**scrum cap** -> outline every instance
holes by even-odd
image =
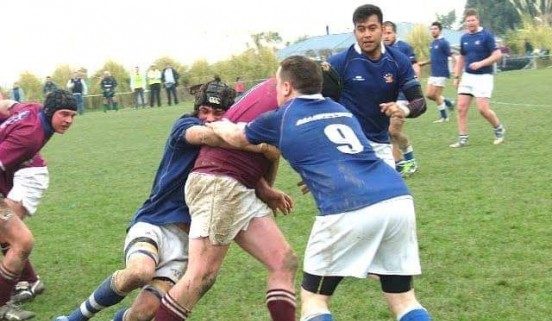
[[[228,110],[232,106],[236,94],[234,89],[222,82],[216,81],[211,81],[206,84],[202,85],[198,92],[196,93],[195,98],[194,107],[197,111],[200,106],[209,106],[217,109]]]
[[[47,95],[44,103],[43,108],[46,118],[51,124],[52,118],[55,112],[59,110],[68,109],[68,110],[77,111],[77,105],[76,100],[71,93],[65,90],[61,89],[57,89]]]

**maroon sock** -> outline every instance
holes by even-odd
[[[27,261],[20,276],[19,281],[26,281],[30,283],[35,283],[38,279],[38,277],[29,259]]]
[[[266,304],[271,316],[273,321],[296,321],[295,311],[296,313],[296,299],[294,293],[286,290],[280,289],[271,289],[267,291],[266,298]]]
[[[18,277],[17,273],[12,272],[5,267],[3,263],[0,266],[0,306],[4,305],[10,300],[11,294],[17,282],[19,275]]]
[[[182,307],[167,293],[163,298],[160,306],[156,313],[155,318],[156,321],[185,321],[189,315],[190,311]]]

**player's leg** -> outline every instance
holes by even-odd
[[[11,320],[7,317],[11,317],[15,320],[26,320],[34,317],[34,313],[18,309],[9,303],[10,297],[19,277],[32,250],[34,243],[33,235],[23,222],[7,205],[2,198],[0,201],[0,238],[11,245],[0,265],[0,319]]]
[[[251,220],[247,229],[239,233],[235,240],[237,244],[266,266],[268,270],[266,300],[266,304],[273,321],[284,321],[295,320],[296,305],[294,280],[298,264],[298,260],[293,250],[286,240],[284,236],[277,226],[272,215],[268,215],[261,217],[256,217]]]
[[[409,176],[416,172],[418,169],[417,163],[415,158],[413,148],[408,137],[404,132],[404,125],[405,121],[403,118],[391,117],[389,131],[391,140],[393,147],[393,155],[395,159],[396,167],[397,171],[399,171],[403,177]]]
[[[36,211],[49,185],[49,175],[47,166],[35,167],[23,168],[17,171],[14,176],[12,188],[5,199],[6,203],[22,221],[28,216],[32,216]],[[44,285],[35,271],[30,261],[31,260],[27,260],[13,294],[11,300],[15,303],[30,301],[37,295],[42,293],[45,289]],[[5,246],[3,245],[1,250],[5,253]]]
[[[173,285],[173,283],[164,280],[154,279],[151,283],[143,288],[138,295],[130,308],[123,308],[117,311],[111,321],[148,321],[153,319],[161,303],[162,298],[169,290]]]
[[[384,294],[384,296],[389,306],[391,311],[398,321],[430,321],[431,318],[428,312],[418,301],[415,296],[414,290],[411,285],[413,277],[409,276],[385,275],[387,276],[380,276],[380,280]]]
[[[458,109],[457,119],[458,129],[459,136],[457,141],[449,146],[455,148],[466,146],[468,143],[468,115],[469,107],[473,97],[474,89],[477,84],[477,80],[471,74],[464,73],[458,87],[457,109]]]
[[[176,85],[177,84],[173,85],[172,89],[174,97],[175,105],[179,103],[178,97],[178,93]]]
[[[312,275],[304,272],[301,290],[301,321],[333,321],[332,315],[329,309],[329,302],[335,290],[343,278],[341,277],[324,277]]]
[[[434,101],[437,105],[439,113],[439,119],[432,123],[439,123],[448,121],[449,118],[447,112],[447,106],[445,102],[445,98],[442,95],[444,87],[443,83],[442,86],[438,79],[430,77],[428,81],[428,85],[426,93],[427,98]]]
[[[59,316],[55,321],[83,321],[89,319],[102,310],[106,308],[117,304],[125,298],[128,293],[151,282],[159,262],[159,247],[160,233],[158,227],[147,223],[137,223],[130,228],[125,239],[125,255],[126,261],[124,269],[116,271],[105,279],[93,292],[89,297],[85,300],[68,316]]]
[[[490,123],[493,128],[495,138],[494,140],[494,144],[498,144],[502,143],[504,139],[505,131],[504,127],[501,123],[495,112],[491,109],[490,104],[490,100],[494,86],[494,81],[492,75],[478,75],[478,81],[479,79],[477,90],[474,95],[476,98],[476,103],[479,113]]]
[[[106,113],[109,107],[109,97],[107,92],[103,92],[103,98],[102,103],[103,101],[102,108],[103,112]]]
[[[117,111],[119,110],[117,96],[116,98],[115,92],[110,92],[110,96],[112,104],[114,110]]]
[[[429,315],[416,299],[412,285],[412,275],[417,275],[421,273],[418,245],[416,233],[416,219],[413,199],[407,195],[378,203],[370,208],[375,211],[373,216],[384,222],[382,226],[383,234],[377,251],[370,267],[370,272],[379,276],[382,291],[392,312],[399,321],[427,321],[431,319]]]

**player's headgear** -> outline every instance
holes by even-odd
[[[59,110],[66,109],[74,111],[77,111],[77,105],[76,100],[72,94],[68,91],[61,89],[57,89],[47,95],[43,106],[43,110],[47,120],[51,123],[54,113]]]
[[[233,105],[236,94],[235,90],[230,87],[222,82],[215,81],[211,81],[201,86],[201,87],[195,96],[194,109],[198,110],[200,106],[209,106],[218,109],[227,110]]]
[[[326,62],[322,62],[321,66],[323,77],[323,81],[322,96],[331,98],[335,101],[338,101],[340,97],[342,88],[342,83],[340,77],[338,73],[331,65]]]

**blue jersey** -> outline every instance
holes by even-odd
[[[396,48],[401,52],[407,56],[412,64],[418,63],[417,62],[417,58],[413,50],[413,49],[408,43],[401,40],[397,40],[390,46]]]
[[[186,141],[184,136],[187,129],[194,126],[203,124],[197,117],[187,116],[182,116],[173,126],[170,135],[167,140],[162,159],[159,165],[149,197],[144,203],[136,212],[129,226],[139,222],[145,222],[156,225],[176,223],[182,223],[189,224],[191,220],[188,207],[185,202],[184,192],[184,188],[188,175],[192,169],[199,152],[200,145],[191,145]]]
[[[468,67],[471,63],[480,61],[489,57],[498,47],[495,41],[494,35],[486,29],[483,28],[474,33],[466,33],[461,37],[460,44],[460,53],[464,58],[464,68],[465,72],[473,74],[493,74],[493,69],[492,65],[483,67],[477,70],[473,70]]]
[[[449,78],[450,74],[448,62],[448,58],[452,55],[451,51],[450,44],[445,38],[441,37],[433,40],[429,47],[430,52],[431,68],[431,76],[436,77],[444,77]]]
[[[399,173],[376,156],[358,121],[351,112],[329,98],[325,99],[319,94],[292,99],[275,111],[266,113],[247,125],[245,131],[248,141],[254,144],[265,142],[279,147],[283,156],[301,177],[314,197],[321,216],[351,211],[388,199],[410,193]]]
[[[389,118],[381,110],[380,103],[396,102],[399,91],[403,91],[419,84],[409,59],[395,48],[382,46],[382,54],[379,60],[373,61],[361,53],[359,47],[355,44],[348,49],[330,57],[328,61],[340,75],[343,86],[339,102],[352,112],[358,119],[366,136],[373,142],[382,143],[389,143]]]
[[[412,64],[418,63],[417,62],[417,58],[413,50],[413,49],[408,43],[401,40],[397,40],[390,46],[397,49],[402,53],[408,57],[411,63]],[[401,90],[397,99],[398,100],[407,100],[405,96]]]

